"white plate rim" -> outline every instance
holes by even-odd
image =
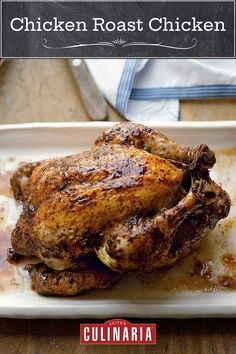
[[[121,122],[104,122],[86,121],[84,122],[40,122],[9,124],[0,124],[0,131],[11,130],[31,129],[46,128],[54,129],[61,128],[94,128],[109,128],[116,124]],[[164,128],[172,128],[176,129],[181,128],[189,129],[196,128],[194,129],[212,128],[216,129],[227,128],[236,128],[236,120],[220,120],[218,121],[178,121],[170,122],[160,121],[152,122],[140,121],[135,123],[142,124],[148,126]]]

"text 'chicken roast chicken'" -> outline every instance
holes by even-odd
[[[27,266],[35,288],[40,294],[57,295],[75,295],[89,289],[110,287],[123,272],[149,272],[173,264],[178,260],[192,252],[201,239],[213,229],[218,221],[228,215],[230,207],[230,199],[226,192],[209,178],[209,170],[215,163],[215,154],[205,144],[194,147],[183,147],[156,131],[139,124],[129,123],[121,123],[104,132],[96,141],[92,149],[75,155],[26,164],[19,168],[12,177],[11,182],[15,198],[23,202],[23,211],[12,234],[12,246],[17,253],[26,257],[37,256],[43,263]]]

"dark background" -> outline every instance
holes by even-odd
[[[229,2],[133,2],[43,2],[3,2],[3,26],[2,30],[3,34],[2,57],[131,57],[234,57],[234,3]],[[60,21],[87,21],[88,32],[15,32],[10,29],[10,20],[15,17],[29,17],[32,21],[40,17],[45,20],[51,20],[53,16],[57,16]],[[148,27],[149,18],[165,16],[173,21],[178,17],[182,20],[189,20],[192,16],[201,21],[225,21],[226,32],[152,32]],[[134,42],[162,43],[169,46],[186,47],[191,46],[195,37],[199,43],[192,49],[185,50],[148,46],[117,47],[101,46],[85,47],[69,49],[45,49],[42,44],[44,38],[48,40],[48,45],[55,47],[69,46],[78,43],[94,43],[114,40],[120,38],[128,42]],[[133,21],[139,19],[143,20],[146,25],[143,32],[92,32],[93,17],[102,17],[108,21]]]

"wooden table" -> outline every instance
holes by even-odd
[[[198,354],[211,354],[236,353],[236,320],[232,319],[157,320],[157,346],[126,346],[79,346],[79,320],[16,320],[0,319],[0,354],[16,353],[28,354],[35,353],[39,354],[54,353],[62,354],[71,353],[129,353]],[[19,59],[5,64],[0,69],[0,123],[14,123],[44,121],[79,121],[88,120],[88,117],[66,63],[64,60],[23,60]],[[185,101],[181,102],[181,120],[191,120],[236,119],[236,99]],[[109,111],[109,121],[118,121],[122,119],[110,106]],[[135,319],[134,322],[149,322],[144,319]]]
[[[78,93],[78,90],[70,73],[69,68],[65,60],[58,59],[54,60],[27,60],[19,59],[14,61],[6,62],[0,69],[0,123],[16,123],[46,121],[84,121],[88,120],[88,116]],[[236,99],[228,99],[226,100],[195,100],[181,101],[181,120],[209,120],[236,119]],[[118,121],[122,118],[110,107],[109,114],[109,120],[114,121]]]

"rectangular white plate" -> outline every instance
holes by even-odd
[[[194,254],[166,273],[155,273],[140,277],[124,276],[122,280],[110,290],[93,291],[76,298],[54,298],[40,296],[30,289],[30,284],[27,272],[23,271],[23,265],[8,267],[5,261],[7,243],[5,230],[10,224],[12,228],[20,212],[20,206],[15,203],[11,197],[4,195],[0,195],[0,252],[0,291],[0,317],[35,318],[64,318],[151,317],[173,317],[177,318],[198,317],[236,317],[236,285],[234,290],[229,291],[223,287],[219,286],[218,277],[226,274],[232,280],[230,285],[234,287],[234,278],[236,283],[236,266],[232,265],[228,269],[222,262],[222,255],[229,251],[236,256],[236,145],[236,122],[185,122],[165,124],[159,123],[151,126],[160,130],[167,135],[186,145],[196,145],[204,142],[214,149],[222,149],[217,155],[218,161],[211,176],[225,187],[231,196],[233,203],[228,219],[221,222],[213,232],[205,239],[200,247]],[[55,123],[11,125],[0,126],[0,171],[2,175],[14,169],[19,161],[31,161],[53,156],[66,155],[90,148],[96,138],[105,128],[110,127],[111,123]],[[6,182],[0,174],[0,193],[2,184]]]

